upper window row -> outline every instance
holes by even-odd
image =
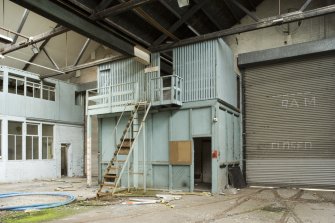
[[[45,82],[41,82],[30,78],[17,76],[17,75],[9,73],[8,78],[8,93],[10,93],[20,95],[24,95],[29,97],[45,99],[46,100],[55,101],[55,85],[50,83]],[[2,72],[0,72],[0,92],[3,92],[4,86],[4,77]]]

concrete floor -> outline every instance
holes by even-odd
[[[102,207],[95,207],[83,213],[76,214],[65,218],[53,221],[59,223],[72,222],[120,222],[125,223],[144,222],[148,223],[153,222],[217,222],[236,222],[241,223],[245,222],[266,223],[275,222],[282,223],[323,222],[328,223],[335,222],[335,192],[308,191],[289,189],[275,189],[248,188],[238,191],[237,195],[228,192],[224,195],[209,196],[187,195],[183,195],[181,200],[176,200],[172,202],[173,208],[164,204],[134,205],[125,205],[121,203],[129,198],[118,199],[114,202]],[[24,183],[16,184],[11,186],[7,184],[0,184],[0,192],[19,191],[51,191],[61,185],[74,187],[68,187],[76,191],[67,191],[83,198],[94,196],[95,188],[86,188],[84,179],[80,178],[61,179],[67,182],[47,181],[37,181],[30,183]]]

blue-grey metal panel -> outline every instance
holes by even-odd
[[[233,53],[229,47],[222,39],[217,39],[217,48],[216,52],[217,54],[216,59],[217,57],[216,66],[216,74],[217,78],[216,80],[217,98],[218,98],[236,107],[237,107],[237,78],[234,69]]]
[[[99,66],[98,77],[98,88],[99,88],[121,84],[136,82],[139,83],[139,87],[140,99],[145,100],[145,79],[144,81],[145,75],[144,70],[146,66],[131,58],[130,59],[120,60],[105,64]],[[123,85],[119,87],[119,91],[133,90],[131,89],[124,89],[130,87],[130,85]]]
[[[152,166],[153,178],[153,186],[154,188],[163,189],[168,189],[169,185],[169,166],[167,165],[154,165]]]
[[[174,111],[172,112],[171,121],[171,139],[172,141],[183,140],[189,140],[190,138],[190,125],[189,120],[190,122],[189,113],[190,113],[189,110],[177,110],[179,111]]]
[[[168,161],[169,159],[169,126],[170,112],[159,112],[161,113],[157,113],[153,114],[153,130],[152,134],[153,138],[152,140],[153,144],[152,153],[152,161]]]
[[[207,107],[209,108],[205,108],[193,109],[192,112],[192,119],[191,117],[192,125],[192,135],[195,136],[207,136],[211,135],[212,127],[212,112],[211,107]]]
[[[53,101],[21,95],[4,92],[0,93],[3,97],[1,101],[0,112],[4,115],[25,117],[29,119],[43,120],[81,124],[84,122],[84,107],[75,105],[75,91],[77,90],[77,86],[72,84],[66,83],[62,81],[48,78],[49,79],[44,80],[55,85],[55,101]],[[0,71],[3,73],[9,73],[18,76],[22,79],[29,78],[37,81],[41,81],[38,75],[33,73],[20,70],[4,66],[0,66]],[[9,88],[4,86],[4,90]],[[20,109],[16,106],[20,104]]]
[[[216,46],[217,48],[216,40],[209,41],[173,49],[173,65],[174,73],[179,76],[183,78],[183,85],[182,89],[183,93],[183,102],[202,100],[211,99],[217,97],[216,92],[216,68]]]
[[[115,118],[104,118],[102,119],[101,120],[101,133],[99,134],[102,134],[101,139],[101,152],[102,162],[108,162],[111,160],[113,153],[114,152],[116,143],[115,136],[113,136],[113,130],[115,126],[116,121]]]
[[[179,189],[186,191],[190,191],[190,166],[172,166],[172,189]]]

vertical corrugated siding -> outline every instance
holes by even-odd
[[[182,89],[183,95],[183,102],[195,101],[202,100],[217,98],[216,89],[216,59],[216,48],[218,47],[217,40],[209,41],[177,48],[173,50],[173,59],[174,73],[179,76],[183,78],[183,85]]]
[[[104,64],[99,66],[98,81],[98,88],[100,88],[108,86],[121,84],[135,82],[139,83],[139,91],[141,100],[145,100],[146,97],[145,92],[145,86],[144,73],[145,65],[141,64],[132,58],[130,59],[122,60],[110,63]],[[123,85],[115,89],[115,91],[121,91],[132,90],[130,85]],[[124,99],[119,99],[122,100]]]
[[[335,84],[335,58],[334,54],[330,55],[315,56],[245,69],[244,79],[245,99],[245,139],[247,180],[249,184],[254,185],[261,184],[266,185],[320,187],[335,188]]]

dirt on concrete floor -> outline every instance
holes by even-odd
[[[125,223],[144,222],[148,223],[153,222],[157,222],[161,223],[168,222],[214,222],[241,223],[245,222],[252,223],[269,223],[273,222],[282,223],[300,223],[304,222],[319,223],[331,223],[335,222],[335,192],[313,191],[294,189],[247,188],[242,190],[237,191],[237,195],[229,192],[223,195],[208,196],[208,194],[200,194],[194,195],[182,194],[182,199],[178,200],[172,201],[168,205],[159,203],[155,204],[137,205],[121,204],[129,200],[129,197],[122,197],[116,198],[110,202],[92,200],[86,202],[86,208],[78,207],[78,203],[62,207],[58,213],[65,213],[53,218],[42,218],[35,222],[53,222],[57,223],[78,222],[120,222]],[[96,188],[86,188],[84,179],[81,183],[74,183],[79,179],[65,179],[69,182],[65,183],[77,186],[73,186],[79,191],[66,191],[70,193],[77,194],[83,198],[88,191],[94,198]],[[47,191],[60,185],[55,182],[46,182],[47,185],[35,188],[34,184],[40,185],[40,182],[24,183],[28,186],[23,191],[35,191],[43,188],[43,191]],[[5,192],[6,185],[0,185],[0,191]],[[30,222],[28,221],[11,221],[7,220],[4,222]],[[147,199],[153,199],[152,196]],[[73,209],[77,211],[68,211]],[[17,187],[23,189],[25,187]]]

